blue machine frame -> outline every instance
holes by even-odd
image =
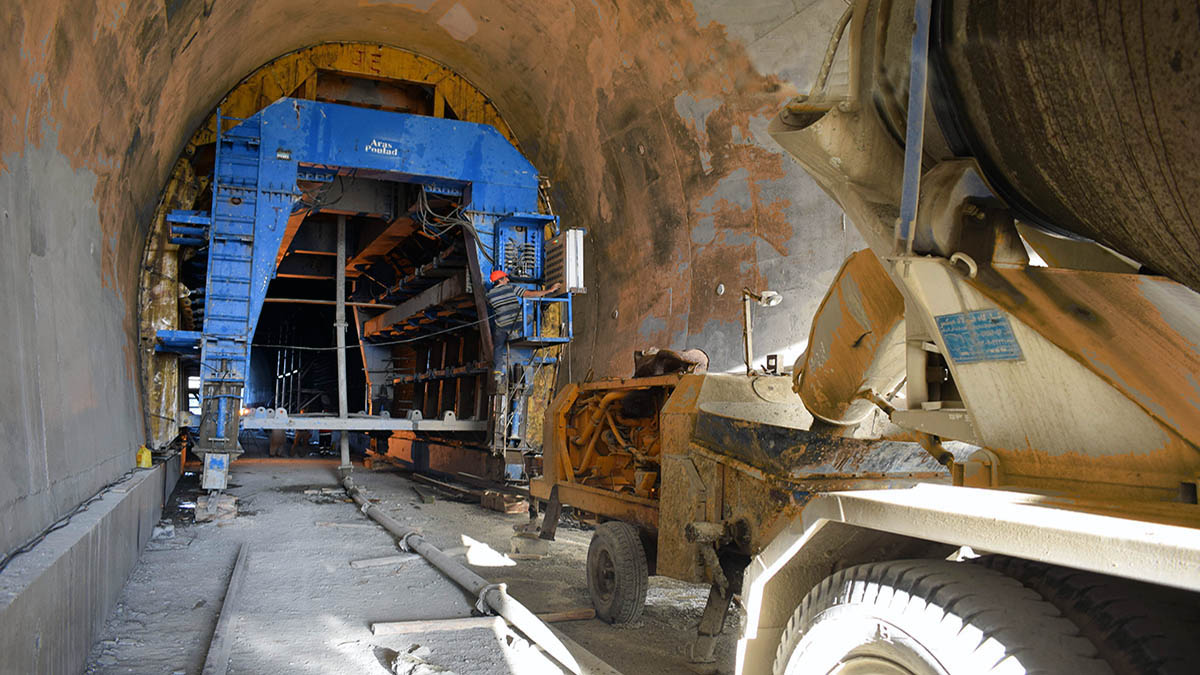
[[[542,278],[545,225],[557,230],[558,218],[538,213],[538,171],[496,130],[488,125],[297,99],[282,98],[246,120],[219,116],[211,211],[175,211],[169,214],[174,243],[208,247],[203,331],[159,331],[159,350],[200,355],[202,413],[197,452],[240,453],[237,436],[241,397],[249,374],[250,347],[290,216],[301,206],[297,180],[329,181],[341,170],[353,170],[356,176],[423,185],[428,192],[459,197],[482,244],[476,255],[482,278],[488,278],[493,269],[505,269],[516,283],[529,287]],[[523,332],[510,341],[509,362],[541,363],[532,354],[537,347],[570,341],[571,295],[525,305]],[[566,303],[566,337],[542,336],[540,326],[541,307],[547,302]]]

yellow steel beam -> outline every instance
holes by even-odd
[[[225,116],[247,118],[284,95],[314,98],[316,89],[315,78],[319,71],[381,80],[400,81],[427,85],[434,88],[435,116],[444,116],[447,107],[461,120],[492,125],[515,146],[519,147],[515,137],[490,99],[469,81],[445,66],[429,58],[397,48],[367,43],[327,43],[302,49],[275,59],[244,79],[218,105]],[[193,136],[195,146],[215,141],[216,117],[214,112]]]
[[[658,531],[658,502],[628,494],[614,492],[588,486],[561,481],[557,483],[559,497],[562,503],[607,518],[615,519],[639,525],[651,531]]]

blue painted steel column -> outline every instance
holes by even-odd
[[[919,197],[922,164],[924,122],[927,86],[929,37],[932,0],[916,0],[914,10],[914,31],[911,48],[909,92],[906,127],[903,190],[897,237],[906,254],[911,254],[913,249],[913,233]]]

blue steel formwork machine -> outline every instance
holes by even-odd
[[[219,117],[210,212],[176,211],[169,215],[174,242],[207,250],[202,331],[159,331],[159,350],[199,355],[201,414],[194,451],[205,459],[204,489],[223,489],[228,461],[239,454],[238,427],[375,431],[490,432],[485,445],[518,471],[524,410],[533,372],[554,359],[535,355],[537,349],[571,341],[571,291],[582,291],[581,230],[558,233],[558,217],[538,212],[539,180],[536,170],[494,127],[462,121],[284,98],[244,120]],[[270,281],[306,213],[301,184],[330,183],[347,175],[367,186],[403,186],[412,197],[347,258],[346,216],[339,216],[337,235],[337,300],[340,317],[347,298],[346,276],[352,277],[354,312],[374,415],[346,414],[344,364],[340,378],[341,408],[339,418],[289,416],[281,407],[242,417],[243,390],[249,391],[251,345]],[[530,288],[556,274],[564,287],[562,296],[523,299],[523,324],[510,336],[504,364],[494,364],[483,282],[496,269],[507,271],[514,283]],[[395,375],[394,347],[464,331],[479,335],[468,343],[477,358],[460,355],[457,365]],[[408,379],[479,376],[480,385],[467,411],[443,397],[414,409],[396,405],[389,388]],[[440,252],[418,265],[387,248],[411,234]],[[544,315],[557,304],[560,320],[546,331]],[[547,265],[547,233],[554,241],[555,261]]]

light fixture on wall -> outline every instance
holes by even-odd
[[[748,288],[743,288],[742,292],[743,310],[743,335],[745,363],[747,376],[755,373],[753,369],[752,322],[751,312],[752,302],[764,307],[773,307],[782,303],[783,297],[780,293],[769,290],[758,292],[752,291]]]

